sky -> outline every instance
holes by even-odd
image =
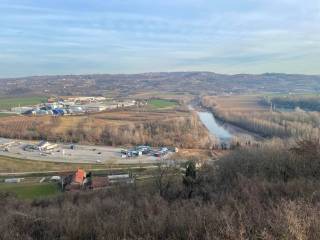
[[[39,75],[100,73],[129,73],[171,71],[209,71],[228,74],[278,72],[287,73],[320,74],[320,0],[152,0],[0,0],[0,77],[9,77]]]

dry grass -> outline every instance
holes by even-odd
[[[69,117],[63,117],[59,119],[59,124],[55,130],[57,133],[61,132],[65,132],[67,130],[79,125],[82,120],[83,122],[84,117],[79,116],[75,117],[71,116]]]
[[[211,158],[211,153],[209,150],[199,149],[180,149],[178,153],[175,153],[172,157],[173,160],[177,159],[177,160],[181,159],[188,160],[207,160]]]
[[[268,110],[268,108],[267,108],[258,102],[261,100],[261,96],[257,95],[236,95],[234,96],[208,96],[204,97],[204,101],[209,101],[215,104],[217,108],[233,111],[256,111],[254,112]]]

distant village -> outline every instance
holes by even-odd
[[[50,115],[54,116],[73,115],[98,112],[120,108],[131,107],[135,106],[138,103],[134,100],[111,100],[104,97],[87,97],[54,97],[48,98],[47,102],[45,103],[38,104],[34,106],[16,107],[10,110],[18,114],[37,116]],[[143,103],[138,102],[142,105]]]

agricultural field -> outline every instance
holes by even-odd
[[[35,105],[46,101],[47,99],[46,97],[36,96],[32,97],[26,97],[8,98],[0,98],[0,109],[4,109],[9,110],[14,107],[23,106]]]
[[[163,92],[159,93],[159,91],[144,91],[146,92],[141,92],[130,95],[131,98],[136,99],[144,100],[147,99],[157,99],[174,100],[180,103],[185,103],[191,101],[194,97],[194,95],[186,92]]]
[[[207,96],[202,99],[203,103],[205,103],[205,105],[211,105],[216,107],[214,108],[224,109],[224,110],[241,112],[252,111],[256,112],[269,110],[269,108],[260,103],[261,99],[262,99],[261,95],[236,95],[232,96]]]
[[[19,184],[0,184],[0,192],[8,192],[13,194],[17,196],[18,198],[23,199],[32,199],[48,197],[56,195],[60,193],[60,189],[56,183],[23,183]]]
[[[159,99],[152,99],[148,101],[148,105],[152,107],[153,108],[159,109],[168,108],[172,108],[177,106],[178,105],[177,101],[173,100]]]

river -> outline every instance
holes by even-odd
[[[211,112],[204,109],[200,107],[195,103],[196,104],[190,105],[188,106],[190,111],[196,111],[201,121],[211,134],[214,136],[222,143],[230,144],[232,140],[232,139],[237,138],[238,140],[240,139],[244,141],[262,141],[264,138],[258,135],[241,128],[236,126],[229,123],[223,123],[223,124],[215,118],[215,117]]]
[[[202,123],[204,124],[211,134],[218,138],[221,143],[229,143],[233,137],[233,135],[225,128],[219,124],[216,120],[214,116],[211,112],[206,112],[202,111],[197,113]]]

